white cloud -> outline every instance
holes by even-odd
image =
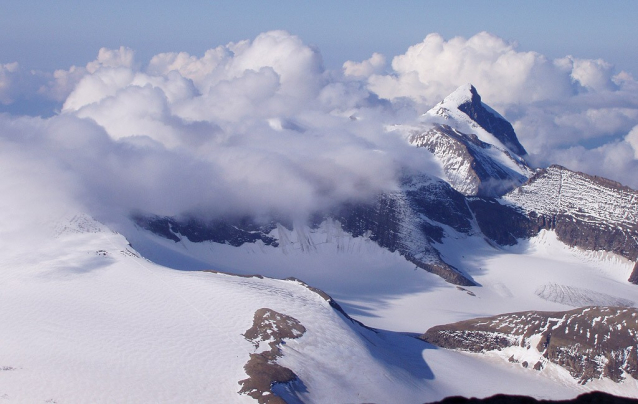
[[[103,68],[132,68],[134,65],[134,52],[131,48],[121,47],[118,49],[101,48],[96,59],[90,62],[84,67],[72,66],[67,70],[59,69],[54,71],[46,83],[40,86],[38,93],[43,96],[59,102],[65,101],[69,95],[83,78],[94,73]],[[74,105],[72,100],[71,105]]]
[[[378,53],[374,53],[369,59],[359,63],[351,61],[346,61],[343,65],[343,71],[346,76],[362,77],[366,77],[376,73],[381,73],[386,65],[386,60],[384,55]]]
[[[12,62],[14,63],[0,64],[0,103],[5,104],[9,104],[13,102],[12,91],[12,79],[15,74],[18,70],[19,66],[17,62]]]
[[[134,63],[132,52],[124,48],[116,51],[101,50],[96,61],[72,73],[82,76],[66,99],[62,114],[48,119],[20,119],[3,117],[0,125],[33,134],[19,142],[32,155],[27,160],[37,164],[42,154],[56,161],[78,185],[81,200],[102,214],[140,209],[159,214],[175,215],[187,211],[203,211],[209,214],[245,214],[266,215],[274,212],[299,217],[344,201],[365,199],[379,192],[395,189],[398,174],[405,168],[427,171],[439,170],[424,150],[411,147],[404,140],[386,132],[385,125],[394,123],[399,115],[390,104],[381,105],[358,81],[342,80],[342,76],[324,72],[319,51],[304,44],[296,37],[280,30],[259,35],[252,41],[233,43],[207,51],[201,59],[183,53],[156,55],[144,71]],[[0,128],[0,142],[9,134]],[[58,73],[58,79],[70,77]]]
[[[544,56],[534,52],[517,52],[514,46],[491,34],[483,32],[468,39],[456,37],[447,41],[439,34],[430,34],[420,43],[410,47],[405,54],[397,56],[392,60],[393,74],[387,75],[372,74],[369,78],[369,88],[383,98],[392,99],[400,97],[408,97],[427,105],[433,105],[460,86],[468,82],[474,84],[485,98],[495,105],[532,102],[559,98],[571,93],[572,89],[571,80],[564,66],[553,63]]]
[[[101,48],[98,53],[97,60],[87,63],[86,70],[90,73],[94,73],[99,69],[105,67],[110,67],[114,68],[121,67],[126,67],[131,68],[134,64],[134,51],[131,49],[123,46],[118,49]]]
[[[572,57],[567,57],[572,62],[571,77],[584,87],[597,91],[613,90],[617,88],[615,84],[612,80],[613,76],[613,66],[610,64],[600,59],[594,60],[590,60],[576,59]]]
[[[628,134],[625,139],[625,140],[633,149],[634,153],[634,157],[637,161],[638,159],[638,126],[635,126]]]
[[[447,40],[434,33],[392,60],[392,73],[384,74],[385,58],[377,53],[364,62],[345,62],[342,71],[324,71],[320,52],[284,31],[272,31],[248,40],[216,47],[198,57],[181,52],[155,55],[146,68],[135,62],[134,52],[128,48],[101,49],[96,60],[84,66],[55,71],[40,94],[65,101],[62,114],[47,119],[0,116],[0,146],[20,150],[20,161],[33,170],[50,173],[51,184],[59,180],[80,201],[103,215],[142,209],[158,214],[175,215],[186,211],[264,215],[276,212],[298,217],[351,199],[364,199],[377,192],[395,189],[398,174],[405,169],[439,174],[438,168],[423,149],[417,149],[383,128],[393,124],[413,124],[422,113],[460,85],[472,81],[484,99],[512,121],[533,162],[540,165],[554,163],[608,177],[637,187],[638,127],[638,84],[631,76],[600,60],[580,60],[570,57],[553,60],[534,52],[519,52],[514,45],[487,33]],[[2,66],[12,88],[27,88],[17,80],[18,66]],[[13,89],[6,100],[13,101]]]

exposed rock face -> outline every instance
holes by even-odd
[[[539,233],[540,227],[537,222],[524,213],[519,209],[513,206],[501,203],[497,200],[492,198],[476,198],[468,198],[468,203],[474,213],[476,221],[482,233],[491,240],[500,245],[514,245],[518,243],[517,239],[523,239],[532,237]]]
[[[591,250],[603,250],[615,253],[634,261],[638,259],[638,192],[611,180],[572,171],[560,166],[554,165],[546,169],[541,169],[523,185],[504,196],[504,200],[521,207],[539,228],[554,230],[560,240],[569,245]],[[633,283],[638,283],[638,275],[635,270],[630,279]]]
[[[420,268],[440,276],[450,283],[465,286],[470,286],[475,284],[471,279],[456,268],[446,263],[433,245],[433,241],[441,242],[444,234],[441,224],[447,225],[460,232],[466,233],[472,230],[472,214],[463,196],[444,181],[430,177],[414,175],[404,180],[400,191],[379,195],[372,203],[346,204],[330,212],[316,214],[309,226],[316,228],[325,220],[337,220],[343,230],[355,237],[364,236],[392,252],[396,251]],[[152,216],[136,216],[132,218],[137,225],[158,235],[179,242],[183,236],[193,242],[209,241],[236,246],[261,240],[264,244],[277,247],[280,243],[272,231],[283,224],[274,222],[264,225],[258,225],[247,219],[226,222],[219,220],[207,223],[190,218],[181,221],[175,218]],[[292,230],[292,225],[288,224],[284,225]]]
[[[180,220],[173,217],[162,217],[154,215],[147,216],[138,214],[132,216],[132,220],[140,227],[168,239],[178,242],[184,237],[193,242],[209,241],[236,246],[261,240],[263,244],[277,246],[277,240],[267,234],[276,227],[276,223],[258,224],[251,219],[246,217],[234,219],[204,221],[194,217],[188,217]]]
[[[527,178],[523,173],[529,171],[523,160],[512,155],[507,151],[498,149],[494,146],[479,140],[475,134],[465,134],[447,125],[437,125],[424,132],[415,132],[409,138],[409,142],[418,147],[423,147],[429,150],[442,164],[447,180],[458,191],[465,195],[500,196],[524,182]],[[494,158],[494,154],[501,154],[503,159],[508,159],[510,165],[516,166],[518,170],[514,169]]]
[[[481,98],[474,86],[470,85],[469,90],[471,94],[471,98],[458,106],[458,109],[463,112],[486,131],[492,134],[508,148],[520,156],[526,155],[527,153],[523,146],[519,142],[511,124],[499,114],[495,111],[482,103]]]
[[[475,352],[482,352],[505,349],[511,347],[522,347],[521,352],[515,352],[510,358],[510,362],[518,362],[517,354],[529,356],[529,348],[533,349],[538,353],[534,369],[542,371],[546,362],[554,363],[567,369],[571,375],[583,384],[593,379],[608,378],[616,382],[624,380],[626,374],[638,379],[638,309],[622,307],[588,307],[565,312],[523,312],[465,321],[452,324],[433,327],[419,338],[440,347]]]
[[[638,262],[635,263],[632,273],[629,278],[628,281],[635,284],[638,284]]]
[[[473,281],[457,269],[443,261],[438,251],[432,245],[432,241],[441,241],[444,231],[437,223],[442,223],[462,232],[471,230],[471,214],[462,195],[455,191],[443,181],[424,176],[413,176],[405,179],[401,191],[380,196],[375,204],[367,205],[345,206],[341,208],[333,215],[342,225],[344,230],[356,237],[367,233],[371,240],[393,252],[397,251],[418,267],[440,276],[450,283],[465,286],[476,285]]]
[[[421,128],[409,128],[407,135],[408,141],[416,146],[428,149],[442,165],[447,181],[457,190],[464,195],[473,196],[477,195],[495,197],[500,196],[521,184],[531,175],[532,171],[522,156],[528,154],[518,140],[511,124],[490,107],[482,103],[481,98],[473,85],[467,84],[459,88],[423,115],[424,121],[434,125]]]
[[[262,343],[267,343],[270,349],[250,355],[250,359],[244,367],[249,378],[240,381],[239,383],[242,387],[238,393],[246,394],[254,398],[261,404],[285,404],[284,400],[274,394],[271,389],[273,383],[289,383],[298,378],[291,370],[276,363],[277,358],[281,357],[282,353],[279,347],[284,339],[293,339],[301,337],[306,331],[305,327],[296,319],[267,308],[261,308],[256,311],[254,316],[253,325],[243,334],[246,339],[254,344],[255,348],[259,349]]]
[[[525,150],[518,140],[511,124],[497,112],[482,102],[476,88],[469,83],[461,86],[442,101],[423,115],[434,118],[441,118],[446,122],[450,122],[450,126],[454,126],[458,129],[475,133],[482,141],[493,145],[499,148],[506,148],[519,156],[523,156],[527,154]]]

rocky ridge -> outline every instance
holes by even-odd
[[[569,245],[589,250],[603,250],[615,253],[633,261],[638,260],[638,191],[607,179],[569,170],[561,166],[554,165],[545,169],[541,169],[523,185],[503,196],[503,201],[521,208],[538,229],[554,230],[560,240]],[[638,283],[638,262],[630,278],[631,282]]]
[[[409,129],[406,137],[411,144],[428,149],[441,164],[447,181],[460,192],[469,196],[476,195],[497,197],[523,183],[533,172],[523,158],[527,153],[518,140],[511,124],[497,112],[483,102],[475,87],[466,83],[423,115],[424,127]]]
[[[418,147],[423,147],[430,151],[441,163],[447,180],[455,189],[465,195],[499,196],[521,184],[527,179],[527,174],[531,172],[522,159],[516,158],[509,152],[482,141],[474,134],[465,134],[447,125],[437,124],[425,131],[416,131],[411,134],[408,139],[410,143]],[[499,157],[511,159],[510,164],[505,164],[494,158],[494,154],[503,154]]]
[[[419,338],[443,348],[480,353],[491,351],[504,351],[509,356],[509,361],[541,372],[548,363],[556,364],[568,370],[570,374],[582,384],[594,379],[607,378],[619,383],[629,376],[638,379],[638,309],[623,307],[587,307],[565,312],[537,312],[533,311],[500,315],[433,327]]]

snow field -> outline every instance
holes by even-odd
[[[295,281],[249,278],[195,271],[177,271],[159,266],[137,256],[122,236],[102,226],[88,230],[68,229],[40,239],[39,245],[21,244],[14,238],[12,258],[0,265],[0,314],[4,324],[0,329],[0,395],[7,402],[33,403],[180,402],[254,402],[249,397],[238,395],[238,381],[246,377],[243,367],[254,347],[240,335],[251,326],[254,311],[264,306],[298,319],[308,329],[304,337],[283,344],[280,363],[296,372],[305,385],[299,396],[303,402],[416,402],[433,401],[452,394],[487,395],[502,391],[535,393],[537,386],[528,375],[512,373],[480,360],[469,359],[462,354],[436,349],[409,336],[385,331],[375,332],[361,327],[339,314],[321,297]],[[546,384],[554,396],[568,397],[576,394],[574,387]],[[32,262],[22,265],[22,257],[30,254]],[[458,377],[477,382],[459,384]]]

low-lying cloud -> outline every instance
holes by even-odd
[[[24,151],[22,159],[36,165],[50,159],[59,170],[44,170],[54,183],[62,173],[72,176],[75,196],[99,215],[112,216],[138,210],[161,215],[176,215],[188,212],[210,215],[284,215],[300,219],[315,211],[327,209],[342,202],[366,200],[378,193],[394,190],[401,171],[439,172],[428,153],[410,146],[402,139],[384,130],[399,116],[389,103],[381,102],[359,84],[340,79],[341,75],[324,71],[320,53],[289,33],[277,31],[262,34],[253,40],[216,47],[200,58],[181,53],[157,54],[144,69],[137,64],[131,49],[100,50],[98,58],[84,66],[56,72],[42,91],[56,97],[66,91],[61,113],[50,118],[0,116],[0,142],[13,145]]]
[[[325,71],[320,52],[289,33],[274,30],[248,40],[212,48],[199,57],[182,52],[157,54],[149,62],[137,61],[133,49],[101,49],[95,61],[51,73],[23,71],[16,63],[0,64],[0,103],[8,105],[20,98],[38,97],[59,102],[60,112],[49,118],[0,115],[0,147],[7,162],[41,174],[44,183],[57,183],[98,216],[111,217],[137,210],[169,216],[189,212],[211,215],[290,215],[296,219],[345,201],[364,200],[377,193],[395,189],[401,172],[409,170],[440,175],[439,169],[425,150],[413,147],[385,127],[395,124],[415,124],[423,113],[463,83],[473,82],[485,101],[511,120],[534,165],[561,163],[570,168],[603,175],[638,188],[638,84],[628,73],[618,72],[606,61],[577,59],[569,56],[553,60],[534,52],[519,52],[514,45],[487,33],[447,40],[434,33],[387,64],[386,56],[375,54],[363,62],[346,61],[342,71]]]

